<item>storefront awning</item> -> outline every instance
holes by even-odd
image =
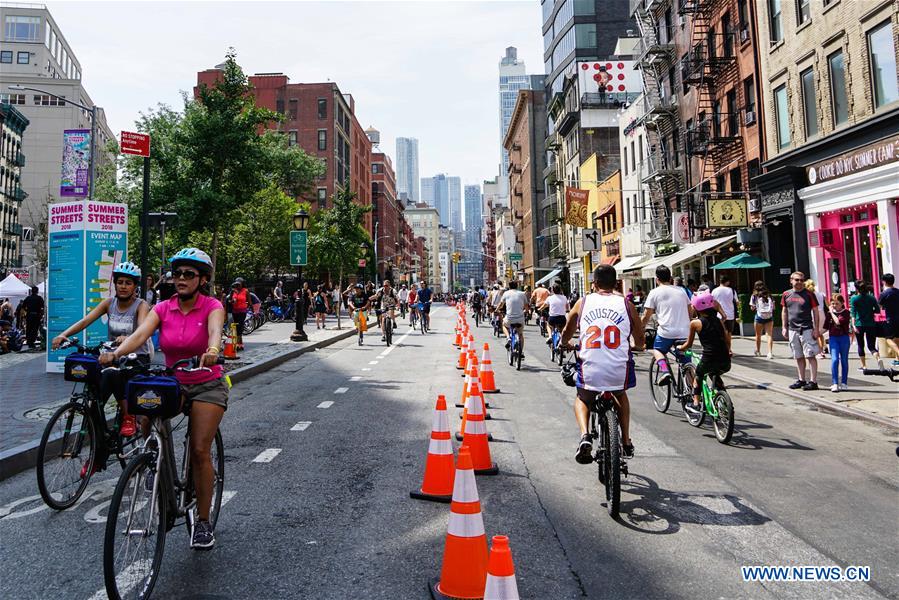
[[[555,269],[545,276],[535,282],[535,285],[538,285],[542,283],[545,283],[553,278],[557,276],[561,273],[562,269]]]
[[[652,262],[642,266],[641,272],[644,278],[651,278],[655,276],[655,270],[658,266],[663,265],[672,268],[677,265],[695,258],[722,245],[730,242],[735,239],[735,234],[723,237],[706,240],[690,244],[686,244],[683,248],[669,255],[655,258]]]
[[[710,267],[715,270],[722,269],[758,269],[770,267],[771,264],[759,257],[753,256],[745,252],[728,259],[721,263]]]
[[[647,260],[647,258],[641,255],[625,257],[615,266],[618,275],[620,276],[625,272],[638,269],[643,262]]]

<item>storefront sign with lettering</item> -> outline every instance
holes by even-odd
[[[807,168],[807,175],[809,184],[813,185],[881,166],[887,164],[899,161],[899,135],[880,141],[830,159],[815,164]]]

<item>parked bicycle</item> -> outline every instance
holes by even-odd
[[[174,372],[210,371],[209,367],[200,367],[199,357],[178,361],[170,368],[140,365],[133,354],[122,359],[118,367],[132,373],[128,386],[128,412],[149,418],[149,433],[119,478],[109,506],[104,538],[103,561],[105,586],[109,598],[149,598],[160,572],[167,533],[183,518],[190,536],[197,519],[197,504],[190,457],[190,403],[184,403]],[[224,449],[221,433],[217,430],[211,450],[214,475],[212,500],[209,521],[214,528],[220,513],[224,484]],[[174,434],[183,428],[184,432],[180,465],[176,458]],[[181,413],[185,415],[174,428],[171,421]]]
[[[123,414],[117,404],[115,414],[110,424],[104,411],[106,399],[100,397],[101,369],[97,358],[101,352],[111,352],[114,345],[108,341],[90,348],[71,340],[60,345],[60,349],[75,348],[76,352],[65,358],[65,380],[75,384],[68,402],[57,409],[45,427],[38,448],[36,467],[37,484],[42,500],[54,510],[64,510],[73,506],[83,494],[95,472],[105,469],[110,458],[124,466],[128,448],[135,445],[137,437],[123,438],[119,433]]]

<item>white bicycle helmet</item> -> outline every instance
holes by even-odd
[[[129,261],[121,263],[114,268],[112,272],[113,280],[118,276],[125,276],[131,278],[136,282],[139,283],[141,278],[141,271],[139,267],[132,262]]]
[[[181,250],[171,257],[169,260],[174,270],[179,264],[184,264],[193,266],[199,270],[201,274],[210,275],[212,271],[213,264],[211,259],[208,254],[196,248],[189,247]]]

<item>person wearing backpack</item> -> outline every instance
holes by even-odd
[[[317,290],[313,298],[312,303],[314,311],[317,329],[325,329],[325,323],[326,315],[329,309],[329,300],[324,290],[324,286],[320,284],[317,286]]]
[[[750,307],[755,313],[754,323],[755,331],[755,356],[760,358],[761,338],[763,333],[767,334],[768,342],[768,350],[766,358],[769,360],[773,358],[773,320],[775,303],[763,281],[757,281],[754,286],[754,292],[750,299]]]

